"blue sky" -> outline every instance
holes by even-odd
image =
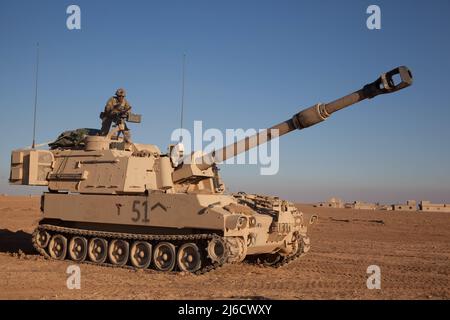
[[[280,172],[273,176],[261,176],[256,165],[222,166],[221,173],[230,190],[275,194],[292,200],[310,202],[336,196],[349,200],[395,202],[410,199],[427,199],[437,202],[450,202],[450,89],[449,1],[142,1],[3,1],[0,16],[0,54],[1,122],[0,193],[30,193],[37,189],[8,186],[10,150],[31,145],[33,116],[35,53],[35,42],[40,41],[41,52],[38,109],[37,142],[51,141],[63,130],[85,127],[100,127],[98,114],[117,87],[125,87],[134,110],[143,115],[143,124],[131,125],[134,141],[156,144],[165,151],[172,132],[179,124],[182,54],[187,53],[185,111],[185,126],[192,129],[194,120],[202,120],[204,128],[264,128],[289,118],[295,113],[318,102],[327,102],[358,89],[384,72],[402,64],[410,67],[416,80],[413,86],[395,94],[381,96],[335,114],[327,121],[309,129],[291,133],[280,140]],[[366,9],[372,3],[381,7],[382,29],[371,31],[366,28]],[[69,31],[66,27],[66,7],[75,3],[81,7],[81,30]]]

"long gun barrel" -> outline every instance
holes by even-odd
[[[384,73],[375,81],[366,85],[361,89],[343,97],[326,104],[320,103],[299,112],[289,119],[276,125],[221,149],[207,154],[195,160],[195,162],[200,170],[205,170],[214,163],[218,163],[235,156],[252,148],[267,142],[276,137],[284,135],[296,129],[300,130],[317,124],[327,119],[333,113],[363,100],[373,98],[378,95],[395,92],[407,87],[411,85],[413,81],[412,72],[405,66],[401,66],[388,72]],[[395,76],[399,77],[399,81],[396,82]]]

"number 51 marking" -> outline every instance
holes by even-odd
[[[141,207],[141,203],[139,200],[135,200],[133,203],[132,208],[132,212],[134,213],[134,217],[131,218],[133,222],[137,222],[140,221],[140,219],[142,223],[149,223],[148,214],[148,202],[146,201],[142,202],[142,206],[144,209],[144,216],[141,220],[141,212],[139,208]]]

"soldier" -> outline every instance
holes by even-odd
[[[100,115],[102,122],[101,135],[106,136],[109,132],[112,122],[114,122],[118,125],[122,123],[124,127],[123,133],[125,142],[127,143],[131,142],[131,136],[128,127],[123,119],[131,110],[131,106],[125,98],[126,94],[125,90],[122,87],[116,90],[115,96],[111,97],[107,102],[104,111]]]

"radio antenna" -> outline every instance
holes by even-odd
[[[37,49],[36,56],[36,65],[35,84],[35,92],[34,107],[34,111],[33,130],[33,134],[32,149],[35,149],[36,145],[35,146],[36,126],[36,120],[37,108],[38,88],[38,84],[39,64],[39,42],[37,42],[36,49]]]
[[[184,52],[183,56],[182,65],[182,86],[181,103],[181,107],[180,132],[180,144],[182,141],[182,134],[183,124],[184,106],[184,101],[185,83],[185,65],[186,55]]]

